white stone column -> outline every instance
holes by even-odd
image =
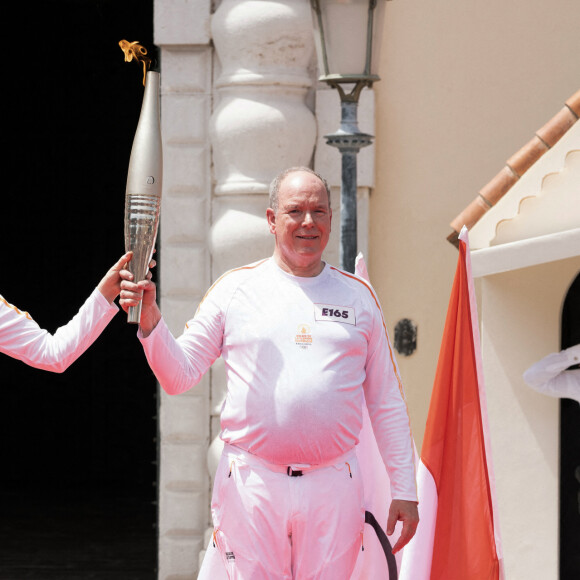
[[[210,282],[210,259],[207,243],[211,206],[211,164],[207,122],[211,113],[211,81],[213,52],[210,44],[209,29],[211,0],[156,0],[154,4],[155,43],[160,47],[161,69],[161,115],[164,161],[164,178],[159,243],[159,265],[158,269],[161,311],[173,334],[177,336],[182,333],[186,321],[193,316],[196,308]],[[204,533],[209,521],[209,502],[210,484],[206,466],[206,455],[209,442],[209,381],[207,377],[195,388],[175,398],[161,393],[159,416],[160,458],[159,491],[159,580],[195,580],[198,570],[198,553],[204,546]]]

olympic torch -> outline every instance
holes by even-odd
[[[133,274],[135,282],[145,280],[154,249],[158,228],[162,190],[162,143],[161,139],[159,95],[160,73],[148,70],[145,74],[145,87],[141,111],[131,151],[126,188],[124,229],[125,239],[125,251],[133,251],[133,257],[128,266],[129,271]],[[135,307],[130,307],[128,313],[128,323],[140,323],[141,304]]]

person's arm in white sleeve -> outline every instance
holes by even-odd
[[[538,392],[553,397],[574,399],[580,403],[580,369],[565,370],[569,367],[580,363],[580,344],[556,353],[551,353],[533,365],[524,372],[523,378],[527,385]]]
[[[220,356],[223,333],[219,292],[208,292],[194,319],[188,323],[185,331],[178,339],[174,338],[166,324],[156,303],[156,288],[154,283],[149,281],[132,284],[129,272],[123,272],[124,282],[122,283],[121,306],[125,310],[142,300],[141,320],[138,337],[142,344],[148,362],[162,388],[169,394],[179,394],[195,386],[213,363]]]
[[[140,329],[138,336],[142,344],[148,362],[162,388],[170,395],[179,394],[197,385],[203,376],[220,354],[221,339],[218,334],[213,336],[202,332],[196,320],[190,321],[190,326],[177,340],[171,333],[164,320],[160,318],[154,330],[146,337]]]
[[[366,403],[377,442],[391,482],[392,498],[417,501],[417,490],[415,476],[414,452],[409,418],[401,380],[386,330],[383,326],[382,320],[376,321],[368,348],[366,367],[366,379],[364,385]]]
[[[71,321],[57,330],[53,335],[38,325],[28,313],[21,311],[0,297],[0,351],[35,368],[60,373],[64,371],[87,350],[118,311],[117,306],[112,303],[120,291],[120,271],[131,258],[131,254],[127,253],[110,269]]]
[[[419,520],[417,510],[418,501],[415,468],[414,448],[408,413],[402,385],[381,310],[376,308],[372,333],[369,341],[366,368],[366,379],[364,385],[366,403],[377,442],[391,482],[391,495],[393,499],[390,507],[386,534],[392,534],[397,520],[403,521],[403,530],[397,543],[393,548],[393,553],[397,552],[414,536]]]

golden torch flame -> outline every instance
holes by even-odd
[[[121,40],[119,44],[125,55],[125,62],[130,62],[134,60],[142,63],[143,69],[143,85],[145,85],[146,73],[150,65],[151,59],[145,55],[147,55],[147,49],[138,43],[138,41],[130,42],[126,40]]]

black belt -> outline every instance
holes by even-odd
[[[289,465],[287,468],[287,475],[291,477],[298,477],[303,475],[303,472],[300,470],[293,470]]]

